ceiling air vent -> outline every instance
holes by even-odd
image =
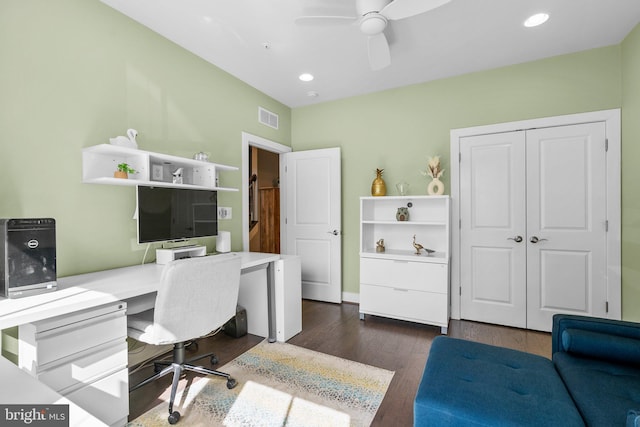
[[[278,130],[278,125],[279,117],[278,115],[263,108],[259,106],[259,113],[258,118],[260,123]]]

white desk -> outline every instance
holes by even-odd
[[[16,299],[0,298],[0,330],[65,314],[118,301],[124,301],[156,292],[164,266],[152,263],[66,277],[58,279],[58,287],[57,291]],[[248,270],[266,264],[268,269],[276,261],[280,260],[280,255],[274,254],[243,252],[237,253],[241,258],[241,269]],[[273,272],[268,272],[268,290],[271,295],[273,291]],[[270,317],[276,316],[270,310]],[[276,337],[270,333],[269,338]]]
[[[145,296],[151,297],[156,293],[164,265],[150,264],[120,268],[68,277],[58,279],[58,289],[53,292],[17,299],[0,298],[0,330],[66,315],[120,301],[136,301]],[[281,259],[280,255],[274,254],[240,252],[235,254],[241,257],[241,269],[250,272],[267,265],[267,286],[269,337],[270,342],[276,341],[276,317],[274,299],[274,264]],[[5,378],[26,373],[4,359],[0,365],[0,377]],[[25,394],[25,402],[32,403],[30,394]],[[72,420],[71,425],[84,425],[77,420]],[[20,396],[15,394],[16,401],[20,401]],[[70,414],[78,413],[75,408]]]

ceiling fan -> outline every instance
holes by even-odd
[[[391,59],[389,45],[384,32],[389,22],[404,19],[424,13],[448,3],[451,0],[356,0],[356,9],[359,16],[306,16],[298,17],[295,22],[302,25],[311,24],[336,24],[357,22],[362,33],[368,37],[368,53],[370,65],[373,70],[380,70],[390,65]]]

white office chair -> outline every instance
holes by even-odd
[[[131,388],[132,391],[156,379],[173,372],[173,380],[169,405],[169,423],[174,424],[178,422],[181,413],[172,410],[178,383],[182,372],[186,370],[225,377],[229,389],[236,387],[236,381],[225,373],[190,364],[191,360],[185,362],[185,347],[190,341],[201,337],[222,326],[235,315],[239,290],[240,274],[240,257],[234,254],[221,255],[177,260],[165,265],[157,295],[154,309],[128,316],[128,335],[137,340],[154,345],[174,344],[172,362],[158,362],[157,367],[161,364],[168,365],[154,375]],[[218,363],[213,354],[206,354],[195,359],[211,356],[212,363]]]

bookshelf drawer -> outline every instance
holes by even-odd
[[[448,290],[448,264],[442,264],[393,260],[366,258],[361,258],[360,263],[360,282],[366,284],[388,286],[394,288],[430,292],[434,292],[446,294]]]

